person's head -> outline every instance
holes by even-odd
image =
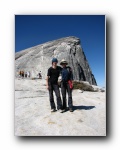
[[[52,61],[52,66],[56,67],[58,62],[57,58],[53,58]]]
[[[63,68],[67,66],[66,65],[69,63],[64,59],[62,59],[60,63],[60,64]]]

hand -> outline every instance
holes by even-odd
[[[71,84],[73,85],[73,80],[71,80]]]
[[[73,81],[71,80],[72,88],[73,86]]]
[[[46,89],[49,90],[49,86],[47,84]]]

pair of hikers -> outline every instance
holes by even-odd
[[[56,108],[53,95],[53,91],[54,91],[57,99],[57,110],[61,112],[61,113],[66,111],[67,110],[66,99],[66,91],[68,94],[68,101],[69,111],[72,112],[73,112],[73,108],[72,95],[72,86],[73,76],[71,68],[67,66],[68,64],[66,60],[65,62],[64,58],[60,63],[60,65],[63,67],[57,66],[58,60],[55,58],[53,58],[52,61],[52,68],[51,66],[48,70],[47,77],[47,88],[49,91],[49,95],[51,110],[51,112],[55,112],[56,110]],[[58,79],[61,74],[62,79],[61,82],[61,90],[63,102],[62,102],[61,98],[60,93],[58,82]]]
[[[30,79],[30,71],[25,72],[23,71],[19,71],[19,77],[24,77],[22,78],[27,77],[25,78],[29,77]]]
[[[19,75],[20,77],[24,77],[24,71],[19,71]]]

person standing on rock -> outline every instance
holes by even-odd
[[[63,59],[60,63],[60,64],[62,67],[61,73],[62,79],[61,86],[61,90],[63,101],[63,111],[64,113],[67,109],[66,104],[66,90],[68,94],[68,101],[69,111],[72,112],[73,112],[73,108],[72,95],[73,81],[73,75],[71,67],[67,66],[68,64],[68,62],[67,61]]]
[[[51,66],[48,70],[47,77],[46,81],[47,81],[46,85],[48,90],[49,90],[49,96],[51,108],[51,112],[55,112],[56,110],[56,108],[53,95],[53,91],[55,92],[57,99],[57,110],[59,110],[62,114],[62,103],[60,93],[58,82],[58,78],[61,70],[61,67],[59,66],[57,66],[58,60],[55,58],[53,58],[52,61],[52,68]]]
[[[30,71],[27,71],[27,78],[30,78]]]
[[[38,74],[40,80],[41,78],[42,80],[41,70]]]

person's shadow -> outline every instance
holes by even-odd
[[[86,106],[80,105],[82,106],[73,106],[73,111],[78,110],[89,110],[95,108],[95,106]]]

